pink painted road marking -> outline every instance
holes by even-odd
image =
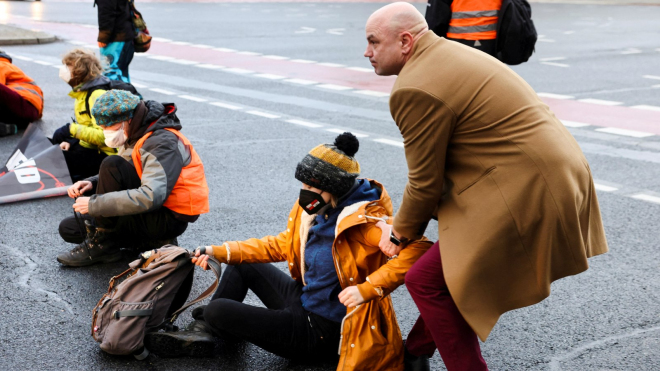
[[[362,90],[369,90],[389,93],[396,77],[380,77],[372,73],[368,73],[342,68],[324,66],[317,64],[303,64],[285,60],[268,59],[261,56],[247,55],[182,45],[153,41],[149,54],[189,60],[201,63],[251,70],[257,73],[279,75],[291,78],[310,80],[326,84],[340,85]],[[561,99],[541,98],[560,119],[591,124],[595,126],[610,127],[639,131],[660,135],[660,112],[641,110],[620,106],[606,106]],[[13,18],[12,22],[24,27],[41,29],[65,38],[83,41],[91,44],[96,43],[96,30],[82,25],[46,22],[38,22],[25,18]]]

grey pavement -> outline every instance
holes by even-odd
[[[300,187],[293,175],[296,163],[316,144],[332,141],[336,134],[325,129],[346,129],[366,133],[357,156],[364,176],[383,181],[398,208],[406,178],[406,163],[401,148],[369,140],[374,137],[401,138],[390,117],[386,99],[332,91],[139,57],[131,65],[131,76],[147,99],[177,102],[184,132],[203,158],[211,191],[211,212],[192,225],[178,241],[187,248],[279,233],[285,226],[285,219]],[[595,180],[617,190],[598,194],[611,253],[591,259],[588,272],[553,283],[551,296],[540,304],[506,313],[481,348],[491,370],[631,370],[651,371],[660,370],[660,204],[630,197],[640,193],[660,195],[660,138],[632,138],[597,132],[589,128],[570,128],[588,158]],[[146,362],[104,354],[90,336],[91,310],[106,289],[109,277],[122,271],[131,257],[114,264],[78,269],[63,268],[54,260],[57,252],[70,248],[57,235],[59,220],[70,215],[72,200],[62,197],[0,206],[0,297],[3,315],[0,319],[0,369],[136,369],[309,370],[333,370],[336,366],[295,364],[250,345],[220,344],[216,358],[163,360],[152,355]],[[542,37],[530,62],[514,68],[536,91],[621,101],[626,105],[660,105],[660,83],[643,77],[660,74],[660,39],[648,36],[660,34],[660,7],[534,3],[534,20]],[[363,57],[365,20],[380,4],[223,3],[219,4],[144,3],[139,5],[153,35],[174,40],[326,62],[369,67]],[[70,89],[56,75],[62,53],[76,45],[63,41],[45,45],[5,47],[8,53],[23,57],[14,59],[44,89],[46,104],[41,125],[49,134],[72,116],[72,100],[66,95]],[[39,18],[49,21],[96,25],[96,10],[87,3],[44,3]],[[404,286],[392,294],[404,338],[419,314]],[[246,113],[250,109],[324,124],[324,128],[309,128]],[[36,17],[29,3],[12,2],[11,16]],[[0,154],[8,155],[21,138],[17,136],[0,139]],[[194,296],[211,283],[212,275],[197,271]],[[231,110],[207,104],[214,101],[246,107],[242,110]],[[438,353],[432,359],[432,370],[445,370]],[[437,223],[427,229],[428,238],[437,239]],[[180,98],[181,94],[208,100],[197,102]],[[566,67],[544,63],[558,57]],[[295,33],[304,27],[314,27],[313,34]],[[192,318],[184,313],[178,323],[184,325]],[[249,295],[248,302],[258,304],[258,299]]]
[[[0,24],[0,46],[5,45],[37,44],[43,44],[56,41],[56,37],[47,33],[39,31],[35,31],[8,25]]]

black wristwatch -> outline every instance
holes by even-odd
[[[408,242],[408,239],[404,237],[403,237],[400,239],[395,236],[391,230],[390,237],[390,242],[391,242],[397,246],[400,246]]]

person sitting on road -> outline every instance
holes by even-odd
[[[61,127],[54,132],[51,141],[55,144],[59,144],[63,152],[73,182],[98,174],[103,158],[117,153],[116,149],[108,147],[105,143],[105,139],[102,128],[96,124],[96,120],[90,113],[98,98],[105,93],[110,81],[107,77],[103,76],[101,63],[94,53],[81,49],[74,49],[63,56],[59,77],[72,87],[69,96],[75,100],[74,106],[75,120]]]
[[[359,147],[358,139],[349,132],[338,136],[333,144],[323,144],[316,147],[297,165],[295,176],[302,184],[300,195],[289,215],[286,230],[278,235],[199,248],[192,261],[207,270],[209,255],[228,265],[210,304],[193,310],[194,321],[186,332],[152,332],[146,339],[147,348],[156,354],[169,355],[200,355],[202,349],[213,350],[213,334],[234,339],[243,339],[279,356],[298,359],[339,361],[345,369],[377,370],[386,369],[403,370],[403,344],[389,293],[403,283],[406,272],[432,244],[424,238],[413,242],[395,258],[390,260],[378,247],[383,233],[378,223],[391,218],[393,209],[390,197],[383,186],[374,180],[358,179],[360,167],[354,156]],[[266,308],[243,304],[249,288],[265,303]],[[267,263],[287,261],[291,278],[275,266]]]
[[[32,122],[38,120],[42,117],[44,99],[42,90],[37,85],[34,80],[29,77],[18,67],[12,64],[12,58],[0,49],[0,137],[16,134],[19,128],[24,129]]]
[[[102,162],[98,175],[75,183],[68,190],[69,196],[76,199],[73,209],[84,216],[86,230],[82,231],[74,215],[60,222],[59,233],[65,241],[79,244],[70,251],[57,256],[58,261],[67,266],[84,266],[93,264],[114,262],[121,258],[120,246],[148,241],[147,248],[159,247],[174,240],[186,230],[188,223],[196,221],[200,215],[209,211],[208,188],[202,162],[189,140],[180,133],[181,125],[176,115],[176,106],[170,103],[164,104],[153,101],[143,101],[129,92],[121,90],[112,90],[103,94],[96,102],[92,111],[98,125],[103,127],[106,146],[119,149],[119,156],[107,156]],[[95,189],[96,193],[89,197],[83,195]]]

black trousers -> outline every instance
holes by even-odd
[[[101,162],[108,156],[103,152],[102,152],[97,149],[92,149],[86,148],[80,145],[78,139],[69,139],[70,147],[68,151],[62,151],[65,158],[68,169],[73,182],[86,179],[99,173]]]
[[[126,241],[147,240],[159,240],[172,239],[179,236],[186,230],[188,223],[177,219],[169,209],[163,207],[147,213],[114,217],[91,217],[87,214],[82,217],[88,220],[93,220],[96,226],[116,230],[121,239]],[[100,194],[137,188],[141,186],[141,181],[133,165],[119,156],[108,156],[102,161],[99,173],[99,179],[95,193]],[[72,243],[81,243],[84,239],[84,234],[73,215],[62,220],[59,227],[59,233],[65,241]]]
[[[214,331],[222,336],[246,340],[281,357],[307,360],[338,361],[338,351],[340,331],[340,324],[304,310],[300,299],[303,286],[271,264],[241,264],[239,265],[228,265],[223,275],[219,286],[211,301],[204,311],[204,318]],[[242,303],[247,293],[248,289],[252,290],[267,307],[257,307]]]
[[[448,39],[454,41],[455,41],[474,48],[482,51],[492,56],[495,56],[496,52],[497,41],[495,39],[489,40],[480,40],[474,41],[476,40],[452,39]]]

